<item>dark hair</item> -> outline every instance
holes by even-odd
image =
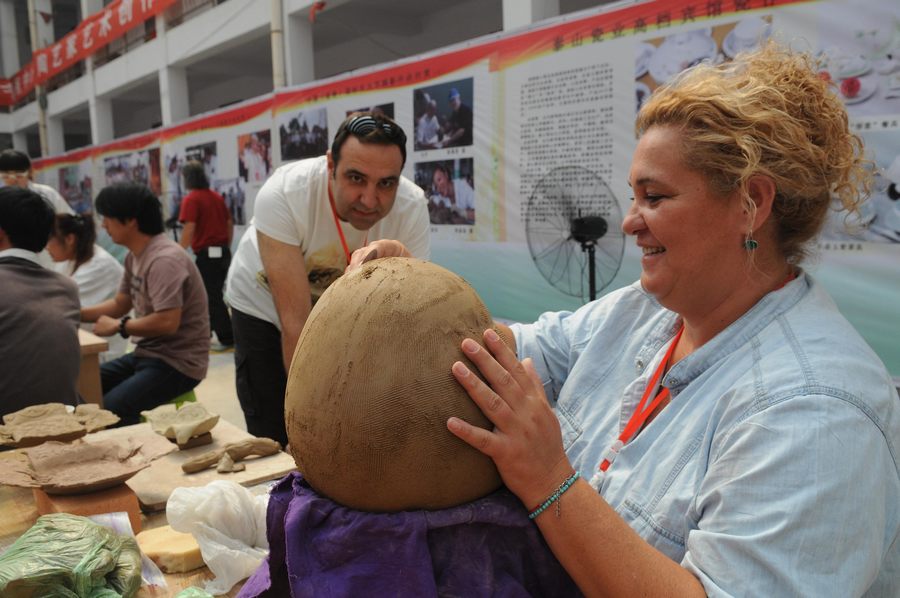
[[[139,232],[149,235],[155,235],[163,232],[164,228],[161,205],[158,199],[146,185],[131,183],[122,183],[106,187],[98,194],[95,204],[97,212],[106,217],[114,218],[123,223],[129,219],[137,219]]]
[[[193,160],[189,160],[182,168],[181,172],[184,178],[186,189],[209,189],[210,183],[203,166],[199,161]]]
[[[73,269],[73,273],[83,264],[90,260],[94,253],[94,244],[96,237],[95,223],[92,214],[88,213],[82,215],[56,214],[53,235],[63,243],[69,234],[73,234],[76,240],[75,249],[75,265]]]
[[[31,170],[31,162],[27,154],[17,150],[11,149],[7,149],[0,152],[0,171],[17,172],[25,172]]]
[[[444,164],[439,162],[434,165],[432,172],[432,179],[435,172],[440,171],[443,173],[448,180],[452,180],[452,177],[450,173],[450,169]]]
[[[12,246],[34,252],[40,252],[46,245],[53,228],[54,212],[48,201],[38,194],[28,189],[13,186],[0,188],[0,227],[8,238]]]
[[[341,147],[351,135],[363,143],[367,143],[383,145],[395,145],[400,149],[402,160],[401,168],[406,162],[406,135],[402,128],[393,120],[382,114],[369,111],[351,113],[342,123],[338,129],[331,147],[332,160],[335,166],[339,163]]]

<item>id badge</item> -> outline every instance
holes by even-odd
[[[223,254],[222,247],[217,246],[213,246],[208,248],[208,258],[221,258]]]

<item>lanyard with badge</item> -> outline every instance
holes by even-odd
[[[340,239],[343,250],[345,254],[347,264],[349,265],[351,258],[351,254],[344,234],[340,225],[339,217],[337,213],[334,200],[330,180],[327,186],[329,201],[336,228]],[[361,247],[364,247],[367,243],[367,239],[368,231],[363,240]]]
[[[649,398],[656,390],[663,374],[667,369],[672,355],[684,331],[684,324],[682,323],[659,365],[654,372],[634,412],[623,430],[618,437],[607,450],[591,483],[597,490],[606,472],[615,460],[621,450],[643,426],[651,415],[671,395],[667,386],[659,390],[654,399],[647,404]],[[796,273],[791,272],[787,277],[774,291],[779,290],[796,277]]]
[[[668,348],[664,357],[654,372],[634,412],[623,430],[607,451],[599,466],[599,470],[595,477],[595,481],[599,482],[625,444],[630,441],[635,434],[644,424],[653,412],[670,396],[670,390],[666,387],[661,388],[653,400],[647,404],[651,394],[658,388],[658,384],[663,373],[667,368],[672,355],[684,330],[684,325],[682,324]]]

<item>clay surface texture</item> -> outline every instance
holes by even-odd
[[[300,337],[289,375],[285,405],[289,448],[301,472],[316,491],[347,507],[374,512],[448,508],[479,498],[498,488],[501,482],[492,461],[451,434],[446,428],[446,420],[453,415],[486,429],[492,426],[449,372],[456,359],[468,363],[459,346],[466,336],[481,342],[483,331],[493,323],[479,296],[461,277],[436,265],[416,259],[388,258],[371,261],[336,281],[316,303]]]
[[[146,434],[127,439],[91,440],[79,439],[69,443],[51,441],[23,450],[27,456],[27,465],[19,460],[0,460],[0,479],[3,484],[30,487],[39,487],[49,494],[80,494],[112,487],[128,479],[149,465],[151,461],[177,448],[156,434]]]
[[[61,403],[48,403],[28,407],[3,417],[4,425],[0,426],[0,445],[15,447],[27,447],[39,445],[48,441],[66,442],[79,438],[90,432],[96,431],[117,423],[120,419],[113,413],[94,404],[78,405],[73,413],[69,413],[67,406]]]

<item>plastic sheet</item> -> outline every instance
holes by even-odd
[[[199,544],[204,561],[216,577],[205,585],[205,590],[215,595],[227,593],[237,582],[250,576],[261,563],[268,553],[268,543],[266,537],[266,512],[269,496],[255,496],[245,488],[234,482],[216,480],[202,487],[194,488],[176,488],[167,502],[167,520],[174,530],[192,534]]]
[[[141,586],[141,558],[139,549],[133,537],[118,534],[83,517],[61,513],[42,516],[0,558],[0,596],[11,598],[39,596],[52,596],[62,598],[109,598],[123,596],[127,598],[135,595]]]

